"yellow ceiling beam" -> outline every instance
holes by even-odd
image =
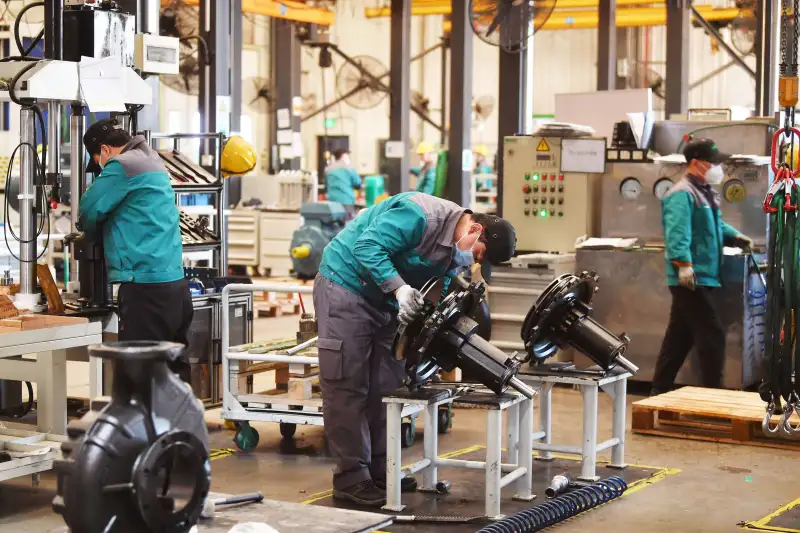
[[[593,10],[581,11],[565,11],[555,10],[539,31],[575,29],[592,29],[597,28],[599,20],[598,12]],[[652,7],[654,8],[640,8],[618,9],[616,15],[616,23],[618,27],[661,26],[666,24],[666,8]],[[708,21],[725,22],[733,20],[743,12],[737,8],[713,8],[707,5],[697,5],[698,12]],[[451,24],[448,20],[443,22],[444,33],[451,32]]]
[[[412,15],[418,16],[433,15],[451,15],[451,0],[413,0],[412,5]],[[543,0],[538,3],[544,7],[549,6],[555,3],[557,9],[579,9],[594,8],[598,7],[599,0]],[[664,5],[667,0],[616,0],[617,7],[632,6]],[[390,17],[390,7],[383,7],[381,8],[365,8],[365,17],[370,18]],[[477,9],[481,9],[481,3],[476,1]]]
[[[332,11],[326,9],[308,6],[304,3],[296,0],[242,0],[242,12],[302,22],[317,24],[324,26],[334,25],[335,15]],[[182,4],[190,6],[199,6],[200,0],[183,0]],[[166,7],[172,4],[172,0],[161,0],[162,7]]]

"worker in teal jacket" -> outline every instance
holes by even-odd
[[[404,362],[396,360],[391,352],[398,321],[408,324],[422,308],[423,300],[419,289],[431,278],[452,275],[474,263],[485,259],[493,263],[505,262],[514,255],[516,241],[514,228],[504,220],[491,215],[475,214],[451,202],[415,191],[393,196],[362,212],[325,248],[313,291],[318,330],[318,349],[325,433],[337,465],[333,479],[334,497],[363,505],[379,506],[385,503],[386,461],[386,412],[380,397],[400,386],[405,376]],[[412,478],[406,476],[401,487],[406,491],[417,486]]]
[[[191,294],[183,273],[182,246],[178,213],[169,177],[159,155],[149,146],[144,136],[138,135],[132,138],[114,118],[95,122],[86,132],[83,142],[90,156],[87,172],[96,176],[79,200],[79,228],[90,240],[102,239],[109,283],[120,283],[117,297],[119,321],[119,341],[144,340],[178,342],[188,345],[187,334],[193,315]],[[184,359],[172,367],[188,381],[188,366]]]
[[[336,150],[334,153],[334,160],[325,170],[325,175],[326,197],[328,201],[340,203],[345,207],[349,220],[355,216],[355,194],[354,190],[360,189],[362,184],[361,177],[351,165],[350,156],[349,152],[345,150]]]
[[[433,145],[434,144],[424,141],[418,145],[417,154],[419,156],[421,166],[412,168],[411,173],[418,177],[415,191],[431,195],[434,195],[436,183],[436,165],[438,155]]]
[[[707,138],[689,141],[684,151],[688,166],[686,175],[662,198],[662,222],[664,234],[667,281],[672,297],[670,317],[653,379],[651,395],[666,392],[674,385],[675,378],[693,345],[697,345],[704,387],[720,387],[724,360],[725,332],[712,300],[712,290],[721,286],[721,272],[724,245],[737,246],[749,251],[753,241],[722,220],[719,193],[712,187],[720,184],[725,176],[721,165],[729,156],[720,152],[715,143]]]

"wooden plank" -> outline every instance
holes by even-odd
[[[317,407],[322,408],[322,398],[315,394],[312,398],[300,400],[294,399],[288,399],[287,394],[276,390],[274,394],[269,394],[274,391],[268,391],[268,394],[257,394],[240,395],[238,398],[240,402],[245,403],[285,404],[291,405]]]
[[[65,312],[65,307],[59,290],[53,278],[48,265],[44,264],[37,264],[36,267],[38,281],[45,295],[48,305],[48,310],[52,313],[58,313],[60,314]]]
[[[650,430],[654,428],[654,412],[649,409],[645,409],[638,407],[634,402],[632,409],[632,429],[637,430]]]
[[[767,439],[753,439],[746,441],[735,440],[731,437],[705,435],[688,432],[683,432],[672,429],[661,428],[661,429],[635,429],[634,433],[641,434],[684,439],[689,440],[702,441],[729,444],[733,444],[772,448],[795,451],[800,451],[800,444],[793,441],[787,441]]]
[[[308,378],[291,378],[288,384],[288,398],[291,400],[302,400],[311,399],[312,395],[313,381],[313,376]]]
[[[4,319],[19,316],[19,311],[9,297],[5,295],[0,295],[0,319]]]
[[[685,387],[675,391],[635,402],[633,406],[667,412],[675,412],[684,415],[705,416],[760,423],[764,416],[764,404],[757,393],[738,391],[707,389],[696,387]],[[778,420],[779,416],[773,419]]]

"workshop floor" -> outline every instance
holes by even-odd
[[[619,500],[559,526],[559,531],[613,530],[618,533],[699,532],[708,533],[737,531],[741,522],[758,520],[800,497],[800,492],[788,480],[800,478],[800,454],[771,449],[632,435],[628,435],[626,459],[630,464],[669,468],[644,487]],[[331,505],[325,494],[329,488],[332,462],[324,456],[322,428],[298,428],[295,441],[282,441],[276,425],[255,424],[260,433],[260,444],[253,453],[223,456],[212,461],[212,489],[217,492],[238,493],[259,490],[268,498],[296,502],[316,500],[316,504]],[[0,533],[46,532],[61,525],[61,518],[51,513],[50,504],[54,491],[54,477],[45,474],[39,487],[32,489],[29,477],[0,485]],[[558,442],[580,444],[581,400],[578,391],[555,389],[553,404],[554,436]],[[484,411],[456,410],[452,432],[440,438],[440,453],[454,452],[485,443]],[[280,336],[296,328],[297,316],[257,320],[256,339]],[[217,414],[212,411],[209,415],[212,449],[232,448],[232,432],[222,428]],[[79,395],[85,386],[85,369],[70,366],[70,394]],[[601,397],[600,437],[610,434],[611,403],[607,397]],[[408,451],[408,459],[414,459],[421,454],[422,440],[418,438],[417,444]],[[459,478],[442,469],[440,477],[454,481]],[[457,513],[444,506],[438,506],[439,513]],[[800,522],[780,526],[800,529]],[[547,468],[540,463],[534,463],[535,468]],[[419,420],[417,426],[420,433],[423,422]]]

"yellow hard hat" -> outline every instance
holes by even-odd
[[[430,153],[435,151],[434,145],[432,143],[425,141],[421,141],[418,146],[416,153],[419,155],[424,155],[422,154]]]
[[[488,157],[488,147],[485,145],[479,145],[474,148],[475,153],[484,157]]]
[[[256,167],[257,161],[257,156],[253,146],[240,136],[233,136],[228,138],[224,145],[221,157],[221,169],[224,176],[239,175],[245,174],[251,171]]]
[[[800,163],[800,145],[796,142],[791,150],[788,149],[788,145],[786,148],[785,158],[785,162],[790,166],[791,170],[797,170]]]

